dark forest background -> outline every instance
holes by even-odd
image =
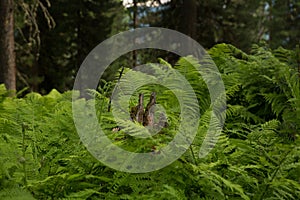
[[[274,49],[281,46],[288,49],[295,49],[300,40],[300,2],[296,0],[255,0],[251,1],[241,0],[172,0],[168,1],[142,0],[135,0],[128,4],[119,0],[102,1],[96,0],[75,0],[71,1],[63,0],[9,0],[0,2],[1,22],[14,17],[9,27],[7,23],[1,23],[2,27],[0,33],[1,38],[0,47],[0,83],[6,83],[7,88],[21,90],[25,88],[29,91],[39,92],[44,94],[55,88],[62,92],[67,90],[72,89],[75,76],[83,60],[94,47],[111,36],[120,32],[140,27],[150,26],[170,28],[186,34],[193,38],[206,48],[210,48],[219,43],[229,43],[248,53],[254,43]],[[103,78],[108,80],[112,79],[117,69],[123,65],[130,68],[134,64],[132,56],[126,55],[112,65]],[[151,59],[144,52],[138,52],[140,59],[149,60],[165,56],[154,51]],[[15,52],[15,58],[9,60],[9,55]],[[13,41],[15,45],[7,45]],[[8,31],[13,28],[13,32]]]

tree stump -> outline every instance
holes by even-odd
[[[136,121],[140,123],[143,123],[144,119],[144,114],[143,99],[144,95],[143,94],[139,94],[139,98],[138,105],[134,107],[131,108],[130,116],[133,121]]]
[[[156,93],[154,92],[152,92],[150,98],[150,100],[146,107],[144,115],[144,119],[143,124],[145,126],[153,126],[154,124],[154,116],[156,100]]]
[[[144,126],[158,128],[163,128],[168,126],[167,120],[166,116],[162,113],[160,113],[159,120],[158,118],[155,123],[155,116],[156,97],[156,93],[152,91],[149,102],[144,110],[143,104],[144,96],[141,92],[139,95],[139,100],[137,106],[132,107],[130,111],[130,116],[132,121],[135,121],[142,124]]]

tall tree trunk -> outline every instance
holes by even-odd
[[[133,29],[136,29],[137,27],[137,22],[138,18],[137,17],[138,13],[137,0],[133,0]],[[132,68],[136,67],[137,63],[137,53],[134,49],[132,52]]]
[[[181,32],[193,38],[197,37],[196,36],[196,32],[197,14],[197,5],[196,0],[184,0],[182,5],[181,8],[181,13],[180,30]]]
[[[4,83],[7,89],[10,90],[16,90],[16,65],[15,61],[14,40],[14,4],[13,0],[0,0],[0,83]]]
[[[77,69],[80,69],[80,67],[84,59],[83,48],[83,39],[84,35],[82,32],[82,25],[84,22],[83,18],[84,6],[83,0],[76,1],[77,4],[78,2],[79,7],[78,5],[76,24],[77,24],[76,29],[77,37],[76,35],[77,52],[76,59],[75,61]],[[85,92],[84,92],[87,86],[88,85],[84,85],[86,78],[88,78],[84,75],[86,74],[80,73],[78,78],[79,78],[80,81],[78,90],[79,89],[81,91],[80,96],[83,98],[89,98],[89,95]]]

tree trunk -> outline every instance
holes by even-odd
[[[183,33],[191,37],[191,38],[195,38],[196,37],[196,33],[197,15],[197,5],[196,0],[184,0],[181,9],[181,14],[180,31]]]
[[[138,17],[137,19],[138,11],[137,0],[133,0],[133,29],[136,29],[137,27],[137,25],[138,21],[137,23]],[[137,53],[134,49],[132,52],[132,68],[136,67],[137,63]]]
[[[10,90],[16,90],[16,65],[15,61],[14,40],[14,4],[13,0],[0,0],[0,83],[4,83],[7,89]]]

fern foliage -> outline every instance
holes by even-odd
[[[213,112],[207,81],[194,67],[200,64],[191,57],[180,58],[176,65],[172,66],[162,59],[158,61],[164,66],[148,65],[147,76],[139,70],[125,69],[121,79],[113,82],[102,82],[98,90],[89,90],[92,100],[82,99],[77,91],[70,91],[63,93],[53,90],[46,96],[35,93],[31,93],[22,98],[10,97],[4,86],[0,84],[0,199],[247,199],[300,199],[300,89],[297,52],[280,48],[275,50],[254,45],[249,55],[231,45],[219,44],[208,51],[218,68],[225,85],[227,106],[226,111],[226,120],[223,130],[214,138],[217,144],[207,144],[211,150],[208,155],[201,157],[201,150],[209,129]],[[92,156],[82,142],[76,131],[73,119],[72,106],[72,97],[85,108],[95,107],[97,120],[107,137],[116,145],[130,152],[142,153],[149,152],[156,154],[172,140],[180,128],[180,124],[183,119],[180,100],[184,99],[190,119],[195,118],[199,119],[194,128],[196,136],[188,150],[178,159],[164,168],[153,172],[133,174],[114,170],[104,165]],[[153,130],[147,129],[140,124],[130,120],[130,107],[137,105],[139,92],[148,100],[152,91],[157,92],[157,112],[166,117],[168,126]],[[191,101],[190,94],[182,85],[175,84],[180,80],[177,75],[172,74],[171,70],[175,70],[178,74],[186,79],[191,86],[197,101]],[[150,138],[134,137],[143,133],[152,133]],[[93,128],[93,123],[84,125]]]

